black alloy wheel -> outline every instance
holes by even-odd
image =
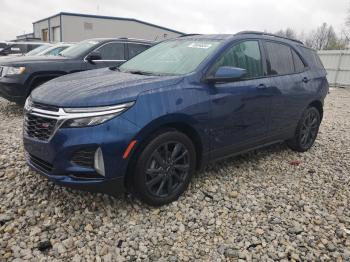
[[[187,188],[195,170],[196,162],[196,153],[195,148],[191,140],[184,134],[175,130],[162,132],[147,143],[138,156],[135,170],[132,175],[132,181],[133,193],[142,201],[150,205],[157,206],[169,203],[177,199]]]
[[[298,124],[295,135],[292,139],[287,141],[288,146],[292,149],[299,152],[304,152],[310,149],[313,145],[317,137],[321,120],[320,113],[316,107],[310,107],[305,110],[301,119]]]
[[[188,175],[190,167],[189,162],[189,153],[185,146],[178,142],[166,142],[157,148],[153,153],[149,159],[147,166],[146,175],[146,185],[148,189],[151,194],[157,197],[166,197],[173,194],[176,189],[184,183],[185,179]]]

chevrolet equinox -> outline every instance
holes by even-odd
[[[154,46],[119,66],[77,73],[60,77],[46,83],[34,90],[25,105],[24,142],[28,164],[51,181],[64,186],[109,194],[119,193],[127,190],[146,203],[157,206],[176,200],[187,188],[195,171],[209,162],[268,145],[285,141],[292,150],[303,152],[311,148],[316,138],[323,115],[323,103],[328,90],[325,70],[315,51],[304,46],[302,42],[259,32],[242,32],[234,35],[189,35],[165,41]]]

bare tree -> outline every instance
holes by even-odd
[[[338,38],[338,37],[334,30],[332,26],[327,24],[328,23],[323,23],[322,25],[315,30],[310,33],[306,38],[305,43],[306,45],[317,50],[343,49],[346,47],[346,44],[342,39]]]
[[[287,38],[297,39],[297,35],[295,31],[293,29],[289,28],[285,29],[287,30],[283,30],[283,29],[276,32],[275,34],[283,37],[289,37]]]

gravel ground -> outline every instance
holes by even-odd
[[[222,261],[251,260],[268,261],[276,260],[287,261],[329,261],[350,261],[350,97],[350,90],[332,89],[326,101],[324,120],[315,146],[308,152],[303,154],[293,152],[284,145],[277,145],[213,164],[197,175],[186,194],[176,202],[158,209],[148,207],[127,196],[116,198],[103,195],[80,192],[57,186],[29,170],[24,161],[21,134],[22,109],[0,98],[0,145],[0,260],[59,261],[63,260],[84,261],[189,261],[197,260],[208,261]]]

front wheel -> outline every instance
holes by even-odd
[[[195,171],[196,161],[196,153],[195,148],[192,142],[185,134],[173,130],[163,132],[148,142],[139,155],[136,162],[136,167],[132,175],[132,181],[133,193],[142,201],[153,206],[158,206],[170,203],[175,200],[186,190]]]
[[[316,139],[321,121],[320,112],[314,107],[308,107],[304,112],[302,117],[299,122],[296,130],[294,138],[287,141],[287,145],[293,150],[300,152],[304,152],[310,149],[313,145]]]

